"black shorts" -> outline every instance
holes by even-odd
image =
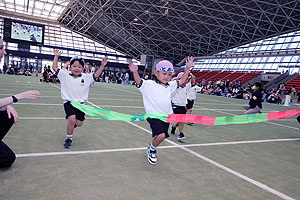
[[[75,115],[77,120],[84,121],[85,119],[85,113],[84,113],[78,109],[72,106],[70,102],[69,101],[65,103],[64,104],[64,109],[66,114],[66,118],[67,120],[69,116],[74,115]]]
[[[172,105],[173,110],[174,114],[186,114],[187,111],[185,106],[180,106]]]
[[[186,109],[190,109],[193,108],[194,102],[194,100],[191,100],[187,99]]]
[[[152,129],[152,137],[154,137],[160,134],[165,133],[165,138],[168,138],[169,137],[168,130],[169,127],[169,123],[164,122],[158,119],[152,118],[147,118],[148,123],[150,124],[150,128]]]

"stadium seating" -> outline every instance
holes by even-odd
[[[262,73],[264,72],[262,71],[252,71],[249,73],[247,73],[234,81],[240,81],[241,83],[242,84],[243,84],[251,80],[256,77]]]
[[[222,71],[211,71],[203,75],[196,78],[196,83],[198,83],[202,81],[204,79],[205,79],[207,84],[207,80],[211,80],[209,79],[211,78],[217,74],[221,72]]]
[[[191,72],[193,73],[193,74],[196,78],[196,80],[200,77],[210,72],[209,70],[198,71],[196,70]],[[202,79],[201,80],[202,82]]]
[[[225,77],[226,77],[234,71],[224,71],[212,77],[211,80],[213,82],[217,81]]]
[[[246,74],[248,72],[244,71],[235,71],[237,72],[232,73],[229,75],[221,79],[222,80],[226,81],[227,80],[232,81]]]
[[[293,85],[297,86],[295,88],[297,92],[300,88],[300,75],[299,75],[293,79],[287,83],[286,82],[285,89],[286,87],[286,92],[288,92],[288,91]]]

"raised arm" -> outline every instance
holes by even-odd
[[[130,61],[128,66],[131,72],[132,70],[134,78],[134,79],[137,85],[139,85],[141,83],[141,79],[138,73],[138,66],[136,65],[131,61]]]
[[[103,58],[100,66],[98,70],[96,71],[94,76],[96,77],[94,78],[98,78],[101,74],[108,61],[108,57],[107,56]]]
[[[85,67],[87,73],[90,74],[91,73],[89,69],[89,64],[87,63],[86,62],[84,67]]]
[[[61,54],[61,51],[57,49],[56,49],[54,53],[55,53],[54,59],[53,62],[53,67],[52,67],[55,72],[58,70],[58,59]]]
[[[39,91],[35,90],[32,90],[24,92],[14,95],[14,97],[18,100],[23,100],[28,99],[28,100],[40,98],[41,95]],[[8,97],[0,99],[0,110],[6,110],[6,107],[11,104],[13,103],[13,98],[11,97]]]
[[[186,60],[186,67],[184,73],[179,81],[179,85],[181,85],[185,83],[188,77],[190,72],[189,72],[192,67],[194,63],[194,59],[191,55],[191,57],[188,57]]]
[[[69,68],[70,62],[71,61],[66,61],[65,66],[64,65],[63,70],[67,70],[68,66]]]
[[[194,76],[191,72],[190,74],[191,78],[191,83],[193,87],[196,83]]]

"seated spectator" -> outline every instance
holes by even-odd
[[[262,108],[262,96],[261,92],[262,88],[262,84],[260,82],[256,82],[251,88],[251,90],[247,90],[248,95],[249,93],[250,99],[249,103],[248,105],[244,105],[243,107],[246,111],[245,114],[253,114],[260,113]]]
[[[215,90],[215,92],[214,90],[215,95],[220,96],[222,96],[222,91],[219,85]]]
[[[29,70],[28,68],[24,73],[25,76],[32,76],[32,74]]]
[[[43,81],[48,83],[49,81],[49,75],[47,70],[46,69],[43,73],[43,77],[42,81]]]
[[[267,101],[269,103],[277,103],[278,102],[278,98],[275,92],[272,93],[272,94],[268,96]]]
[[[244,89],[240,88],[239,89],[235,97],[235,98],[239,99],[243,99],[243,90]]]

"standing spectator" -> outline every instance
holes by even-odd
[[[297,104],[300,104],[300,89],[298,89],[297,94],[298,97]]]
[[[95,71],[95,63],[93,63],[91,69],[91,73],[94,73]]]
[[[241,82],[239,81],[238,80],[237,87],[239,88],[243,87],[242,86]]]
[[[279,85],[278,88],[278,93],[283,97],[284,96],[284,92],[286,88],[285,87],[285,83],[283,83]]]
[[[6,63],[4,63],[3,68],[3,74],[6,74],[7,72],[8,67],[7,67]],[[1,49],[1,45],[0,47]]]
[[[129,74],[130,73],[126,72],[125,77],[125,83],[129,83]]]
[[[290,89],[289,92],[290,97],[291,96],[290,102],[293,102],[294,96],[295,98],[296,91],[295,87],[297,86],[293,85]]]
[[[227,81],[225,83],[225,88],[228,89],[230,85],[230,82],[228,78]]]

